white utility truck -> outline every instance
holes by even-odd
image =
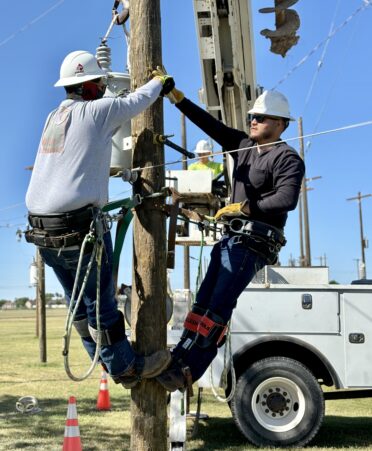
[[[259,446],[303,446],[315,437],[323,421],[325,399],[372,397],[372,316],[371,312],[372,286],[359,284],[341,285],[328,283],[328,268],[322,267],[305,268],[283,267],[265,267],[245,290],[240,297],[231,321],[231,358],[226,358],[224,346],[201,381],[200,386],[210,386],[211,380],[216,384],[222,385],[223,370],[227,370],[226,396],[233,391],[230,405],[233,417],[238,427],[249,440]],[[332,389],[323,391],[324,386]]]

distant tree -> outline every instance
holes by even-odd
[[[65,302],[65,299],[62,297],[55,299],[55,303],[56,305],[60,305],[65,304],[66,300]]]
[[[16,298],[14,302],[15,302],[16,308],[24,308],[26,303],[26,302],[30,300],[28,297],[23,297],[19,298]]]
[[[8,302],[7,300],[1,299],[0,302],[0,310],[4,304]]]
[[[54,299],[54,294],[52,293],[46,293],[45,296],[45,300],[47,304],[49,302],[53,300],[51,299]]]
[[[340,283],[335,280],[331,280],[330,282],[329,280],[329,284],[338,284]]]

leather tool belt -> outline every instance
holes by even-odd
[[[287,243],[282,231],[270,225],[257,221],[240,218],[234,218],[229,221],[229,224],[224,227],[224,232],[230,235],[236,235],[240,243],[257,253],[266,259],[269,264],[275,264],[277,260],[280,249]]]
[[[32,229],[25,232],[26,241],[41,247],[56,248],[62,248],[81,244],[84,238],[89,231],[91,223],[98,211],[96,207],[89,205],[79,209],[64,213],[45,215],[36,215],[29,212],[28,219]]]

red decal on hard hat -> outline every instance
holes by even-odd
[[[77,74],[78,73],[84,73],[84,69],[83,65],[79,63],[76,68],[76,69],[75,73]]]

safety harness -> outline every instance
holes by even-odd
[[[125,333],[124,320],[119,321],[121,326],[106,330],[101,330],[100,319],[100,283],[101,265],[104,246],[103,237],[105,233],[109,231],[109,225],[106,214],[102,212],[99,208],[89,205],[80,209],[60,214],[44,215],[29,214],[29,222],[33,229],[25,232],[27,241],[42,247],[63,249],[68,246],[74,246],[81,245],[76,274],[65,325],[64,344],[62,353],[64,357],[64,364],[67,375],[74,381],[81,381],[87,378],[93,371],[99,359],[101,346],[111,344],[123,338]],[[87,372],[81,376],[75,376],[70,369],[69,358],[69,349],[72,329],[73,325],[82,338],[92,337],[96,344],[95,355]],[[96,291],[96,321],[97,329],[91,328],[86,319],[75,321],[76,314],[83,296],[85,289],[93,264],[96,259],[97,268]],[[81,274],[83,257],[87,252],[91,253],[89,261],[80,289],[78,287]]]
[[[28,216],[29,223],[32,229],[25,232],[26,241],[34,244],[40,247],[55,248],[63,248],[78,245],[82,243],[90,228],[92,220],[98,212],[98,209],[90,205],[66,213],[47,215],[38,215],[30,213]]]

